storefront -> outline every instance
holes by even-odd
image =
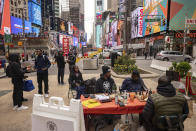
[[[195,54],[194,50],[196,47],[196,33],[194,32],[187,34],[186,43],[186,54],[190,55],[194,57],[196,57],[196,52]],[[184,33],[175,33],[173,43],[173,50],[177,50],[183,52],[184,44]]]

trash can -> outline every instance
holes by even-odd
[[[112,52],[111,55],[111,67],[114,67],[115,61],[116,60],[118,56],[117,52]]]

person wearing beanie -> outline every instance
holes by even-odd
[[[111,77],[111,71],[110,67],[106,66],[103,66],[102,69],[102,75],[101,73],[100,77],[97,81],[96,86],[96,93],[108,93],[110,94],[114,91],[112,90],[116,90],[116,85],[114,81]]]
[[[125,90],[129,92],[138,92],[147,90],[147,88],[144,83],[144,82],[140,76],[139,72],[136,70],[135,69],[132,73],[132,77],[130,78],[128,78],[124,80],[121,88],[120,91],[124,91]]]
[[[147,131],[168,131],[172,129],[174,131],[182,131],[184,126],[183,125],[184,120],[186,119],[189,112],[187,101],[183,94],[176,92],[176,90],[171,83],[171,81],[167,76],[163,76],[159,78],[158,82],[157,93],[151,95],[148,99],[143,111],[142,116],[143,124]],[[167,123],[169,122],[170,124]]]

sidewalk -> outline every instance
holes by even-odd
[[[162,61],[156,60],[152,60],[151,67],[152,68],[163,71],[170,70],[168,69],[172,66],[172,62]],[[192,70],[191,71],[193,72],[193,76],[196,76],[196,64],[190,63],[191,67],[192,65]]]
[[[26,92],[24,93],[24,97],[28,99],[28,102],[25,102],[24,105],[29,106],[29,109],[24,111],[13,111],[12,108],[12,92],[8,93],[7,94],[0,97],[0,121],[1,125],[0,127],[0,131],[31,131],[31,115],[32,111],[33,95],[37,93],[37,86],[36,77],[29,77],[28,79],[32,79],[36,89],[34,91],[30,92]],[[68,75],[65,75],[65,80],[66,84],[62,86],[57,84],[57,77],[56,75],[53,75],[49,76],[49,89],[50,97],[52,96],[63,97],[64,100],[66,105],[68,105],[70,100],[69,100],[67,96],[68,92],[68,86],[67,82],[68,78]],[[11,81],[8,77],[4,79],[0,79],[1,89],[0,87],[0,92],[6,90],[13,90],[13,84],[12,86]],[[185,123],[185,131],[195,131],[196,129],[195,120],[196,122],[196,113],[192,119],[187,119]],[[150,79],[144,79],[144,81],[147,87],[153,89],[151,90],[155,90],[157,86],[157,83]],[[89,79],[93,77],[99,78],[99,74],[84,74],[83,76],[84,80]],[[124,79],[114,78],[114,79],[118,88],[122,83]],[[45,100],[48,101],[48,99]]]
[[[4,72],[4,68],[0,68],[0,78],[2,78],[6,77],[6,73]]]

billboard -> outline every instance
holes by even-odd
[[[28,0],[31,1],[37,4],[41,5],[41,0]]]
[[[22,19],[17,18],[13,16],[11,16],[11,33],[14,34],[22,33],[23,31],[23,26]],[[31,33],[32,32],[31,23],[32,22],[26,21],[25,22],[25,33]]]
[[[171,0],[170,13],[170,22],[169,29],[172,30],[184,30],[185,26],[185,16],[188,19],[196,19],[196,0]],[[191,24],[193,25],[189,25],[189,29],[194,30],[196,30],[196,24]]]
[[[133,16],[131,16],[132,18],[132,27],[131,30],[132,28],[131,34],[131,38],[143,37],[143,7],[139,7],[133,11],[131,15]]]
[[[0,0],[0,30],[2,26],[3,15],[4,5],[4,0]]]
[[[34,27],[32,27],[32,32],[37,34],[35,35],[38,36],[40,32],[40,28]]]
[[[78,38],[77,37],[73,37],[73,46],[74,46],[78,47],[79,45]]]
[[[144,0],[143,5],[144,8],[143,12],[144,16],[143,21],[143,36],[148,35],[155,33],[162,32],[160,31],[165,31],[167,28],[167,23],[168,7],[168,0]]]
[[[30,22],[41,26],[42,24],[41,12],[41,8],[40,5],[34,4],[36,3],[28,2],[29,16],[29,20]]]
[[[5,31],[8,35],[11,31],[10,16],[10,5],[9,0],[0,0],[0,34],[4,35]]]

